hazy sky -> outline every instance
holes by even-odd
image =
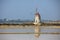
[[[30,20],[34,19],[34,16],[36,8],[37,7],[39,12],[41,16],[41,19],[46,20],[60,20],[60,0],[0,0],[0,18],[4,18],[13,19],[30,19]]]

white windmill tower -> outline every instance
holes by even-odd
[[[37,7],[36,10],[35,17],[34,24],[39,24],[41,21],[41,17],[38,11],[37,12]]]

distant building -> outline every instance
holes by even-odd
[[[4,21],[8,21],[8,19],[6,18],[4,18]]]
[[[38,13],[36,8],[35,19],[34,25],[35,24],[37,24],[41,22],[41,18],[39,12]]]

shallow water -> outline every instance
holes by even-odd
[[[60,40],[60,34],[55,35],[57,34],[42,34],[38,37],[40,38],[37,38],[33,35],[35,34],[0,34],[0,40]],[[0,29],[0,32],[34,32],[34,28],[25,28],[27,29],[23,28],[25,29]],[[60,32],[60,29],[51,29],[41,28],[41,30],[39,31],[44,32],[51,32],[49,33],[54,32]]]

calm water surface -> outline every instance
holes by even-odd
[[[34,34],[0,34],[0,40],[60,40],[60,34],[54,35],[56,34],[42,34],[38,37],[40,38],[35,38]],[[34,32],[34,28],[25,28],[23,29],[0,29],[0,32]],[[41,29],[40,31],[43,32],[60,32],[60,29],[48,29],[44,28],[46,29],[42,28]]]

